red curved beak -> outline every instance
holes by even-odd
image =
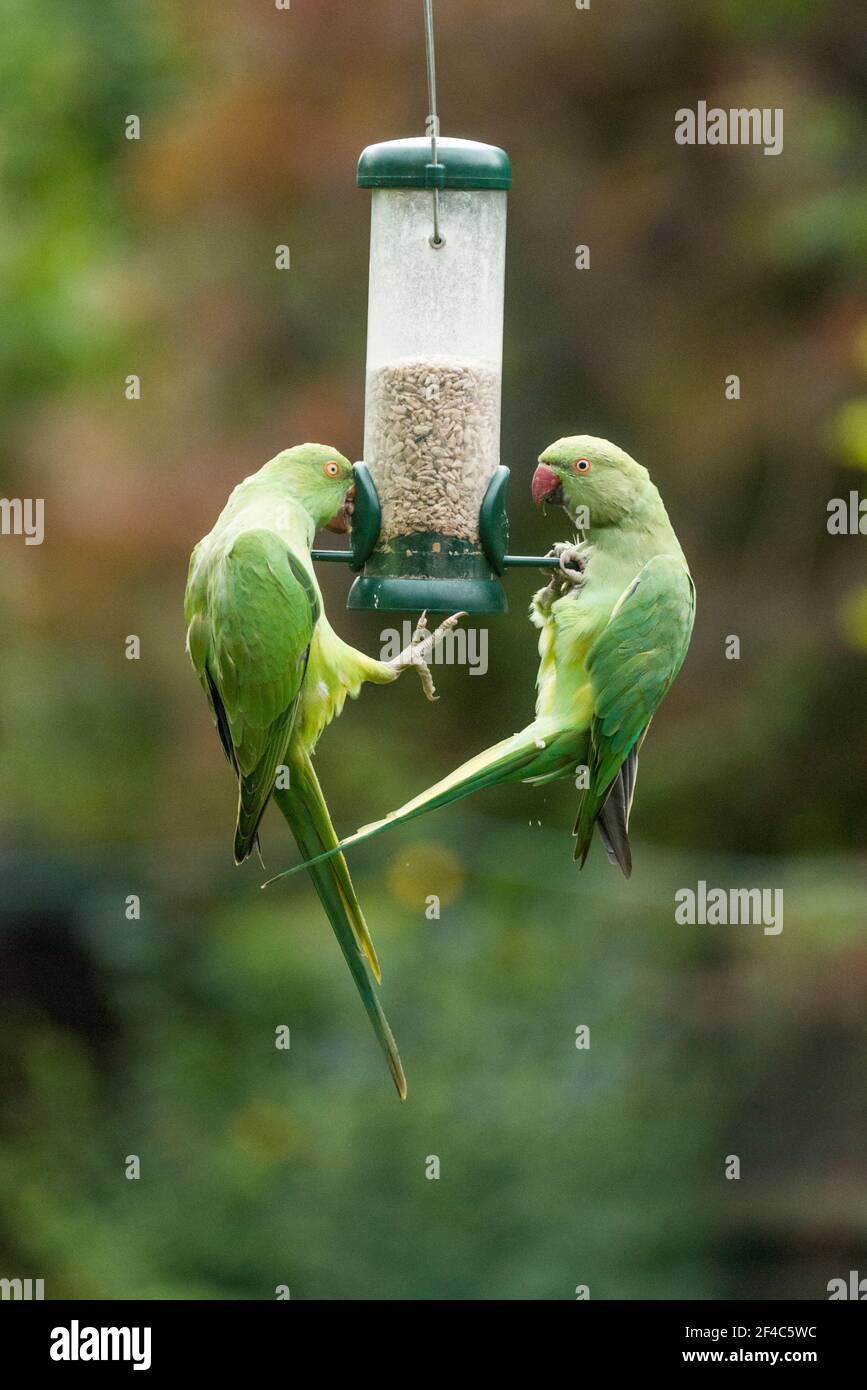
[[[559,492],[561,488],[560,480],[554,472],[544,464],[539,464],[534,473],[531,486],[532,501],[538,506],[547,500],[556,501],[554,494]]]
[[[331,532],[339,534],[346,534],[351,528],[351,521],[354,509],[354,502],[356,495],[356,488],[353,484],[346,494],[343,505],[337,513],[326,525],[325,529]]]

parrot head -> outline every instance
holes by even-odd
[[[542,453],[532,481],[532,497],[536,505],[550,504],[563,506],[574,522],[579,508],[584,508],[590,519],[590,526],[616,525],[630,510],[648,482],[648,471],[617,446],[606,440],[588,435],[561,438]]]
[[[323,527],[341,534],[349,530],[355,494],[353,466],[348,459],[333,447],[312,443],[306,443],[282,452],[265,467],[277,475],[294,500],[300,503],[311,516],[317,528]]]

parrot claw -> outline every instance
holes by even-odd
[[[452,631],[459,621],[466,613],[460,612],[448,617],[431,633],[428,628],[426,610],[419,619],[409,645],[389,663],[396,676],[409,667],[413,667],[417,670],[425,697],[432,702],[438,699],[428,665],[429,659],[448,633]]]
[[[580,587],[583,583],[588,558],[585,550],[568,543],[557,543],[549,550],[549,555],[558,559],[560,572],[569,584],[575,587]]]
[[[585,582],[585,572],[589,558],[587,550],[570,543],[557,543],[548,551],[548,556],[558,560],[558,569],[553,572],[545,571],[550,577],[550,582],[537,597],[539,608],[543,613],[549,611],[552,603],[570,592],[576,594]]]

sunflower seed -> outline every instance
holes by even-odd
[[[438,360],[398,360],[369,371],[367,383],[365,457],[377,487],[382,508],[381,543],[400,535],[434,531],[478,542],[478,517],[486,487],[499,462],[500,404],[500,377],[485,364],[443,358]]]

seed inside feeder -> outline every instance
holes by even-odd
[[[479,513],[487,486],[499,463],[500,407],[500,373],[483,363],[432,356],[428,359],[401,359],[370,369],[367,378],[365,459],[375,481],[382,509],[381,541],[424,532],[437,532],[475,542],[479,540]]]

